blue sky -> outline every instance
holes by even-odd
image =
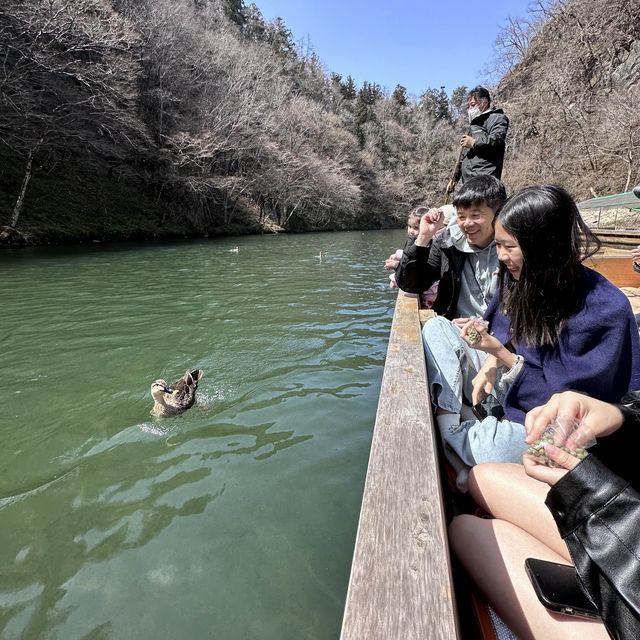
[[[504,26],[508,17],[525,18],[531,0],[408,0],[397,4],[389,0],[245,0],[245,5],[255,3],[267,21],[281,17],[297,42],[309,38],[311,47],[329,70],[340,74],[345,78],[350,74],[360,88],[363,81],[376,82],[392,92],[397,83],[405,86],[409,93],[418,96],[428,87],[438,89],[443,85],[448,94],[456,87],[465,85],[469,88],[486,82],[483,72],[492,58],[493,44],[500,28]]]

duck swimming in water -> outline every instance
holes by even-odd
[[[180,414],[192,407],[195,402],[195,394],[198,383],[203,375],[203,370],[187,370],[185,374],[172,385],[168,386],[165,380],[160,379],[154,380],[151,386],[151,394],[155,402],[150,414],[158,416],[172,416]]]

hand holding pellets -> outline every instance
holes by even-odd
[[[488,326],[487,322],[481,319],[474,319],[474,323],[468,328],[467,332],[467,336],[471,345],[474,345],[478,343],[483,339],[476,327],[477,326],[484,328]]]
[[[589,427],[577,420],[563,416],[558,416],[545,430],[537,440],[532,443],[525,453],[535,458],[537,463],[552,467],[560,467],[548,457],[545,450],[546,444],[552,444],[580,460],[584,459],[589,453],[585,450],[594,445],[596,441]]]

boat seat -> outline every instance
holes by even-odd
[[[419,309],[419,313],[420,327],[424,327],[425,323],[436,315],[432,309]]]

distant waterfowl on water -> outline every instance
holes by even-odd
[[[230,249],[229,248],[229,252],[233,252],[237,253],[239,251],[239,247],[237,246],[235,247],[234,247]]]
[[[154,406],[150,413],[157,416],[172,416],[180,414],[192,407],[195,402],[195,394],[198,383],[203,375],[203,370],[188,370],[181,378],[171,385],[167,385],[166,381],[161,379],[154,380],[151,386],[151,394],[154,400]]]
[[[315,257],[322,259],[324,256],[324,254],[321,250],[318,255]]]

